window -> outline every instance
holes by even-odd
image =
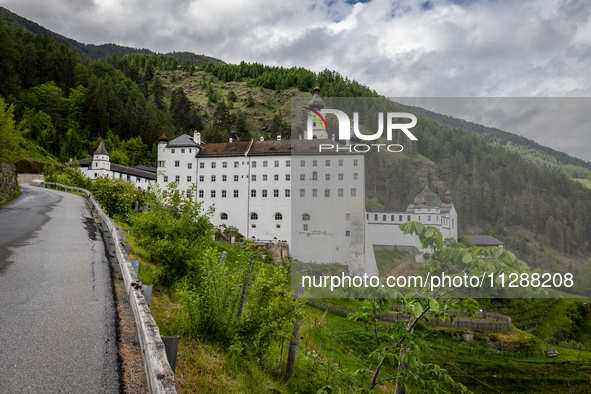
[[[419,215],[418,217],[418,221],[420,222],[421,221],[421,217]]]
[[[200,175],[199,178],[199,182],[204,182],[204,175]]]
[[[338,174],[338,180],[340,181],[344,180],[344,174]]]
[[[305,189],[300,189],[300,197],[303,197],[301,198],[305,197]]]
[[[222,182],[226,182],[227,180],[227,176],[226,175],[222,175]]]
[[[346,230],[345,232],[345,236],[348,237],[350,236],[350,230]]]
[[[325,189],[324,193],[325,197],[330,197],[330,189]]]
[[[286,162],[286,167],[291,167],[291,162],[292,161],[288,160]]]
[[[166,198],[168,190],[163,190],[163,196],[165,196]]]
[[[286,174],[285,176],[285,180],[288,181],[290,181],[290,174]]]
[[[187,167],[188,169],[192,169],[192,163],[188,163]]]
[[[355,159],[353,161],[353,166],[358,166],[358,161],[359,160]]]
[[[350,221],[350,213],[346,213],[346,218],[345,219],[346,221]]]
[[[317,167],[317,160],[313,160],[312,165],[313,167]]]
[[[407,221],[411,221],[411,216],[409,215],[407,215]]]
[[[165,161],[158,161],[158,167],[165,167]]]
[[[374,220],[378,220],[378,215],[376,214],[374,214]]]
[[[303,231],[308,231],[308,226],[309,225],[305,224],[303,226]]]
[[[256,224],[251,224],[252,229],[253,228],[256,228]]]
[[[267,190],[263,189],[265,190],[262,190],[262,197],[266,198],[267,196]]]
[[[356,197],[356,188],[352,188],[351,191],[351,197]]]
[[[164,179],[163,180],[165,183],[168,182],[168,176],[164,176]]]
[[[210,194],[211,198],[215,198],[216,196],[216,192],[215,190],[211,190]]]
[[[317,172],[313,172],[312,175],[312,180],[314,181],[318,179],[318,175]]]
[[[281,228],[281,226],[282,225],[278,224],[277,223],[276,228]]]
[[[189,151],[189,153],[192,153],[192,148],[190,148]]]
[[[175,149],[171,149],[171,153],[175,154],[173,153],[175,153]]]
[[[185,153],[185,149],[183,147],[181,150],[181,153]]]
[[[343,161],[344,160],[340,159],[338,161],[338,166],[343,166]]]
[[[305,174],[300,174],[300,181],[305,181]]]
[[[252,164],[252,168],[256,168],[256,166],[257,162],[255,161],[253,161]]]
[[[300,167],[305,167],[305,160],[301,160],[300,163]]]
[[[381,220],[386,221],[387,220],[386,217],[388,216],[384,215],[383,214],[383,219]]]
[[[228,215],[225,213],[221,213],[220,218],[222,220],[228,220]]]
[[[391,215],[391,221],[395,221],[395,216],[393,215]]]
[[[279,177],[278,174],[275,174],[274,177],[274,181],[278,181]]]
[[[343,197],[344,195],[344,189],[338,189],[338,197]]]
[[[354,173],[353,175],[353,179],[356,180],[358,180],[358,173]]]
[[[227,162],[223,162],[222,164],[222,168],[227,168]]]
[[[274,192],[274,197],[279,197],[279,190],[275,189]]]
[[[428,221],[431,221],[431,216],[429,215],[428,217]]]
[[[274,167],[279,167],[279,161],[275,160],[277,161],[274,161]]]
[[[211,168],[216,168],[216,162],[212,162],[211,164]]]
[[[285,189],[285,196],[286,198],[290,198],[290,189]]]
[[[251,213],[250,218],[252,220],[258,220],[258,214],[256,213]]]
[[[238,175],[234,175],[233,179],[234,177],[234,182],[238,182],[239,180],[239,176]]]
[[[204,196],[204,192],[203,190],[199,190],[198,192],[199,198],[203,198]]]
[[[180,175],[176,175],[175,178],[175,182],[180,182]],[[128,174],[128,181],[130,177],[129,176]]]
[[[187,190],[186,193],[187,198],[190,198],[192,194],[191,190]]]
[[[211,175],[211,182],[216,182],[216,175]]]
[[[198,167],[202,169],[206,166],[204,165],[205,163],[204,162],[200,162],[199,164],[200,166]]]
[[[251,179],[253,182],[256,181],[256,175],[251,175]]]
[[[268,167],[268,162],[267,161],[263,161],[263,167]]]
[[[302,220],[305,221],[309,221],[310,219],[310,215],[308,213],[304,213],[302,216]]]
[[[251,191],[251,197],[256,197],[256,191],[257,190],[253,189]]]
[[[402,215],[399,215],[399,221],[402,222],[403,218],[402,220]]]
[[[227,196],[227,192],[226,190],[222,190],[221,192],[221,196],[222,198],[226,198]]]
[[[274,216],[275,220],[282,220],[282,214],[280,213],[276,213]]]
[[[234,190],[233,192],[234,198],[238,198],[239,196],[239,190]]]
[[[192,177],[191,176],[187,176],[187,182],[192,182]]]
[[[234,168],[239,168],[239,163],[240,162],[236,161],[234,163]]]
[[[325,166],[328,167],[330,166],[330,160],[325,160]]]
[[[175,161],[175,167],[180,167],[180,161]]]
[[[312,197],[317,197],[317,189],[312,189]]]
[[[325,179],[326,181],[330,181],[330,174],[326,173],[328,174],[325,174]]]
[[[267,175],[263,175],[263,181],[267,181]]]

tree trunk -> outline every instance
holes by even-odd
[[[301,320],[297,320],[294,325],[293,330],[293,336],[289,343],[288,354],[286,361],[286,370],[284,380],[287,381],[291,378],[294,368],[297,349],[297,345],[299,341],[299,333],[301,324]]]
[[[240,320],[241,318],[246,297],[246,293],[247,291],[249,278],[253,263],[253,259],[252,261],[251,259],[248,271],[245,276],[240,298],[239,305],[236,317],[237,320]]]
[[[408,349],[404,347],[402,347],[400,351],[400,361],[398,369],[399,372],[406,370],[408,368],[408,364],[403,361],[403,356],[404,358],[405,353]],[[406,391],[403,383],[402,378],[399,377],[396,381],[396,383],[395,394],[406,394]]]

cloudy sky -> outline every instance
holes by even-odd
[[[591,97],[591,5],[588,1],[550,0],[463,0],[395,1],[375,0],[364,2],[344,1],[288,1],[266,0],[241,1],[189,0],[0,0],[1,5],[56,32],[85,43],[99,44],[112,42],[133,47],[144,47],[158,52],[187,51],[209,55],[231,63],[244,61],[284,66],[301,66],[316,71],[331,69],[367,85],[386,96],[414,97]],[[555,142],[556,148],[581,157],[581,153],[561,148],[560,141],[553,141],[549,131],[535,130],[528,137],[541,142],[545,138]],[[591,135],[577,134],[579,149],[582,141],[591,153]]]

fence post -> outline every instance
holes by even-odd
[[[176,362],[178,350],[179,336],[173,337],[167,337],[161,336],[163,342],[165,346],[165,350],[168,361],[174,374],[176,367]]]

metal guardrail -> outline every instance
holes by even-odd
[[[114,242],[116,254],[130,304],[132,308],[136,325],[137,333],[142,351],[146,376],[150,394],[170,394],[177,393],[174,373],[168,361],[164,344],[147,302],[140,288],[136,288],[135,284],[139,281],[130,259],[124,248],[124,242],[113,221],[101,208],[91,192],[85,189],[49,182],[44,182],[40,187],[53,186],[69,190],[87,198],[93,210],[101,219]]]

